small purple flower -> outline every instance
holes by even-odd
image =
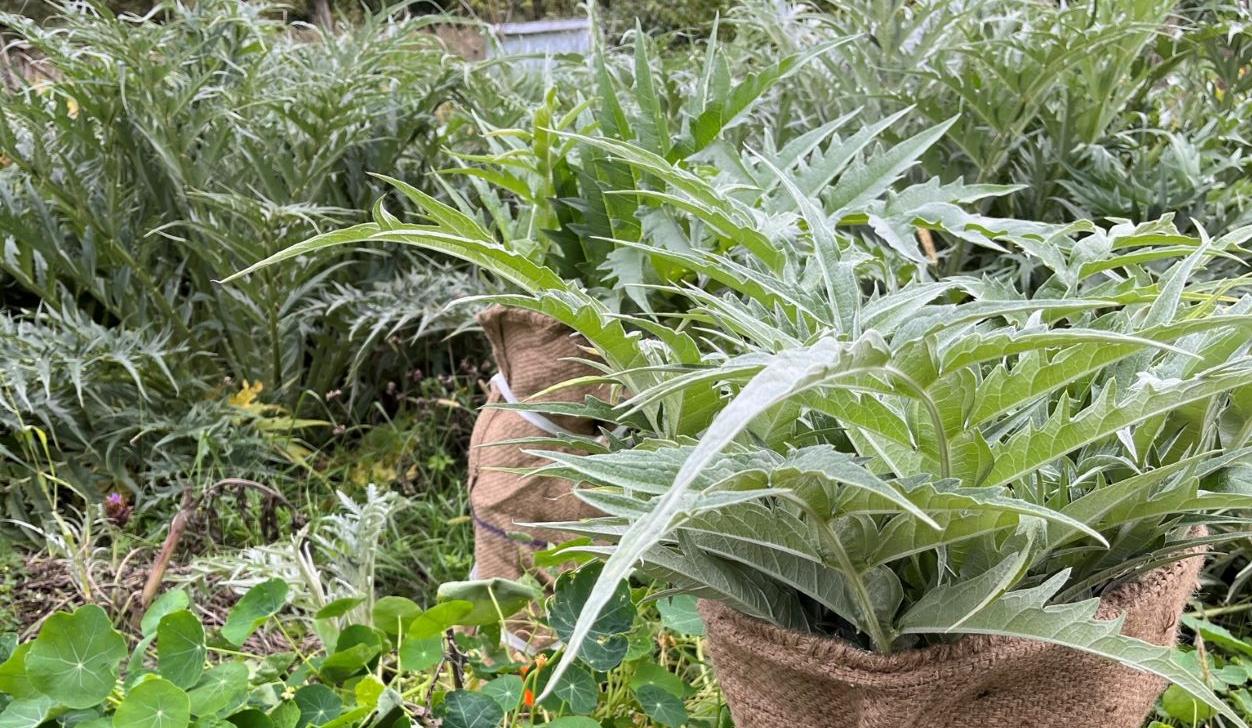
[[[116,525],[123,526],[129,521],[132,511],[123,494],[115,491],[108,494],[104,500],[104,511],[107,518]]]

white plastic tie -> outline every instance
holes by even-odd
[[[552,435],[557,436],[579,437],[580,436],[562,427],[540,413],[523,410],[512,410],[530,424]],[[504,400],[510,404],[519,404],[519,400],[514,394],[502,373],[497,373],[491,378],[490,383],[495,386]]]

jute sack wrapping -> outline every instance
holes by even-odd
[[[569,537],[558,532],[522,527],[520,523],[574,520],[599,514],[572,494],[569,481],[555,478],[527,476],[491,470],[495,468],[532,468],[547,463],[544,459],[524,453],[524,449],[554,449],[493,444],[521,438],[553,436],[518,412],[486,408],[480,412],[472,432],[468,461],[470,500],[475,526],[475,576],[481,579],[497,577],[516,579],[528,568],[533,551]],[[569,358],[586,358],[585,342],[562,324],[537,312],[494,306],[479,314],[478,320],[488,339],[501,377],[515,399],[520,401],[570,379],[598,373],[591,368]],[[565,430],[580,434],[595,434],[595,421],[550,415],[546,418]],[[543,397],[543,401],[581,401],[596,388],[572,386]],[[490,405],[505,400],[499,383],[493,382],[487,401]]]
[[[707,625],[708,643],[715,669],[737,728],[1140,728],[1166,681],[1105,659],[1042,642],[1003,637],[969,636],[952,643],[887,655],[866,652],[840,640],[788,630],[754,619],[716,602],[702,601],[699,609]],[[1163,646],[1175,643],[1179,616],[1196,585],[1203,558],[1202,552],[1110,591],[1102,598],[1098,617],[1108,619],[1124,613],[1123,634]]]

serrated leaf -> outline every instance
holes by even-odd
[[[1075,415],[1056,414],[1041,428],[1029,428],[1014,435],[1002,444],[993,447],[994,466],[980,484],[992,487],[1011,483],[1075,449],[1156,415],[1173,411],[1187,404],[1252,383],[1252,371],[1235,369],[1229,372],[1214,374],[1177,382],[1142,382],[1123,397],[1118,398],[1115,384],[1110,382],[1094,403]]]
[[[1240,726],[1247,726],[1228,706],[1207,687],[1204,679],[1181,663],[1175,650],[1155,645],[1120,634],[1122,619],[1102,620],[1094,618],[1100,601],[1092,599],[1079,603],[1048,605],[1047,601],[1060,590],[1070,576],[1068,570],[1055,575],[1038,587],[1013,591],[988,604],[975,614],[966,616],[963,609],[971,601],[964,593],[972,588],[968,584],[943,587],[929,592],[926,606],[916,605],[900,623],[902,634],[946,633],[959,621],[959,633],[1010,636],[1049,642],[1117,661],[1130,667],[1155,674],[1172,682]]]

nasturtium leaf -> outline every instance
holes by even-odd
[[[443,656],[443,637],[436,636],[422,639],[417,639],[410,637],[405,639],[399,648],[398,653],[401,671],[413,672],[426,670],[436,665]]]
[[[359,706],[342,713],[336,718],[323,725],[322,728],[358,728],[363,725],[376,726],[381,726],[381,723],[373,722],[367,722],[363,721],[376,711],[373,707],[365,706]]]
[[[301,711],[298,705],[293,701],[284,701],[270,711],[268,715],[275,728],[297,728],[301,719]]]
[[[324,678],[331,682],[338,682],[346,679],[363,669],[383,651],[385,637],[373,628],[362,625],[351,625],[343,630],[336,643],[334,651],[321,662],[320,671]]]
[[[589,713],[595,710],[599,700],[599,684],[591,673],[579,666],[575,665],[567,669],[559,678],[554,686],[549,690],[547,685],[549,672],[543,673],[540,680],[540,692],[548,695],[543,702],[543,706],[555,710],[564,705],[568,712],[577,713]]]
[[[1252,642],[1242,640],[1225,628],[1213,623],[1189,615],[1183,617],[1182,621],[1190,629],[1203,637],[1206,642],[1217,644],[1231,652],[1240,652],[1246,655],[1252,656]]]
[[[620,582],[592,624],[578,656],[593,669],[603,671],[616,667],[626,655],[628,645],[626,635],[631,629],[636,612],[627,583]],[[597,562],[584,567],[575,572],[565,572],[558,580],[555,593],[549,604],[549,623],[563,641],[569,641],[583,608],[603,568],[603,563]]]
[[[100,706],[99,708],[68,710],[57,716],[57,724],[62,728],[110,728],[112,724],[112,716],[102,716],[100,710],[107,706]]]
[[[1188,725],[1197,725],[1215,715],[1215,710],[1197,699],[1178,686],[1170,685],[1162,695],[1160,701],[1160,705],[1169,716]]]
[[[492,698],[507,712],[515,711],[520,705],[524,694],[524,684],[522,678],[516,675],[505,675],[486,683],[481,689],[481,693]]]
[[[124,684],[126,688],[134,685],[146,675],[151,673],[147,666],[148,652],[150,647],[157,640],[157,634],[153,632],[142,637],[131,652],[129,659],[126,664]]]
[[[245,640],[272,615],[279,611],[285,603],[289,586],[281,579],[275,578],[253,586],[231,610],[221,631],[222,636],[234,645],[242,645]]]
[[[657,608],[661,615],[662,623],[665,627],[678,634],[692,636],[703,636],[705,632],[705,626],[697,610],[697,599],[690,595],[678,595],[672,597],[661,599],[656,602]]]
[[[566,716],[547,723],[542,724],[541,728],[602,728],[601,723],[593,719],[583,716]]]
[[[640,659],[651,655],[656,646],[656,636],[655,627],[644,621],[638,621],[627,635],[628,645],[623,661],[627,662]]]
[[[245,664],[238,662],[225,662],[206,671],[195,688],[188,692],[193,715],[200,716],[212,715],[225,710],[231,710],[239,706],[245,698],[248,690],[249,670]]]
[[[496,728],[505,716],[505,712],[493,698],[484,695],[463,690],[457,690],[447,695],[442,707],[444,728]]]
[[[381,695],[386,691],[386,686],[373,675],[366,675],[357,682],[353,689],[356,703],[358,707],[367,707],[371,710],[377,706]]]
[[[30,681],[26,673],[26,657],[32,643],[28,642],[16,647],[4,662],[0,664],[0,692],[18,700],[37,697],[41,695],[39,691]]]
[[[676,697],[683,698],[689,691],[689,686],[678,676],[654,662],[640,662],[634,666],[634,673],[630,682],[631,689],[636,691],[647,685],[652,685],[662,688]]]
[[[338,651],[326,657],[320,665],[319,672],[325,681],[338,682],[345,680],[363,670],[366,666],[379,652],[378,648],[365,644],[356,644],[343,650]]]
[[[472,611],[460,619],[459,624],[474,626],[496,623],[511,616],[533,601],[542,599],[543,593],[539,589],[522,583],[501,578],[443,583],[438,589],[437,597],[440,602],[459,600],[469,602],[473,607]]]
[[[161,620],[165,616],[170,613],[187,609],[190,605],[190,600],[186,591],[182,589],[175,589],[163,593],[155,599],[141,619],[141,634],[146,636],[155,634]]]
[[[342,701],[332,688],[319,684],[311,684],[301,688],[295,693],[294,700],[300,711],[300,719],[296,728],[302,728],[306,726],[319,726],[332,720],[341,713],[343,706]]]
[[[186,728],[190,723],[191,716],[189,699],[186,693],[171,682],[162,678],[151,678],[142,682],[129,691],[114,713],[113,724],[116,728]]]
[[[41,725],[52,716],[54,710],[57,706],[57,701],[45,695],[15,700],[7,705],[0,713],[0,728],[35,728]]]
[[[61,613],[52,615],[44,624],[25,657],[26,673],[35,688],[67,708],[86,708],[96,706],[111,693],[118,677],[119,664],[128,655],[125,639],[113,627],[104,611],[96,605],[86,605],[69,614]]]
[[[17,649],[19,643],[17,634],[10,632],[0,633],[0,663],[7,661]]]
[[[473,611],[473,604],[462,600],[454,600],[439,603],[414,618],[404,633],[407,638],[418,639],[424,639],[442,635],[449,628],[461,624],[463,619]]]
[[[240,711],[229,716],[227,720],[237,728],[275,728],[272,719],[265,713],[259,709],[251,708]]]
[[[253,682],[258,683],[270,681],[277,681],[283,678],[300,658],[295,652],[284,651],[268,655],[258,663],[253,662],[252,666],[253,672]],[[297,665],[296,670],[303,669]]]
[[[400,634],[407,625],[422,612],[421,608],[411,600],[403,597],[393,596],[387,596],[378,600],[374,606],[372,615],[374,626],[390,636],[394,637]]]
[[[334,652],[340,652],[359,645],[364,645],[379,651],[383,649],[385,637],[377,630],[364,625],[350,625],[340,633],[335,645]]]
[[[365,601],[365,597],[344,597],[332,601],[314,614],[315,619],[329,619],[343,616]]]
[[[673,728],[684,725],[688,720],[688,715],[682,701],[664,689],[656,685],[645,685],[635,691],[635,696],[649,718],[661,725]]]
[[[179,610],[165,615],[160,621],[157,631],[157,641],[158,663],[161,676],[180,688],[191,688],[196,684],[203,672],[207,652],[204,630],[198,618],[188,610]]]
[[[405,700],[402,694],[392,687],[386,687],[379,696],[375,708],[375,712],[380,717],[378,726],[388,725],[382,721],[382,717],[394,714],[405,715],[404,707]],[[407,721],[402,717],[389,725],[395,728],[407,728]]]

